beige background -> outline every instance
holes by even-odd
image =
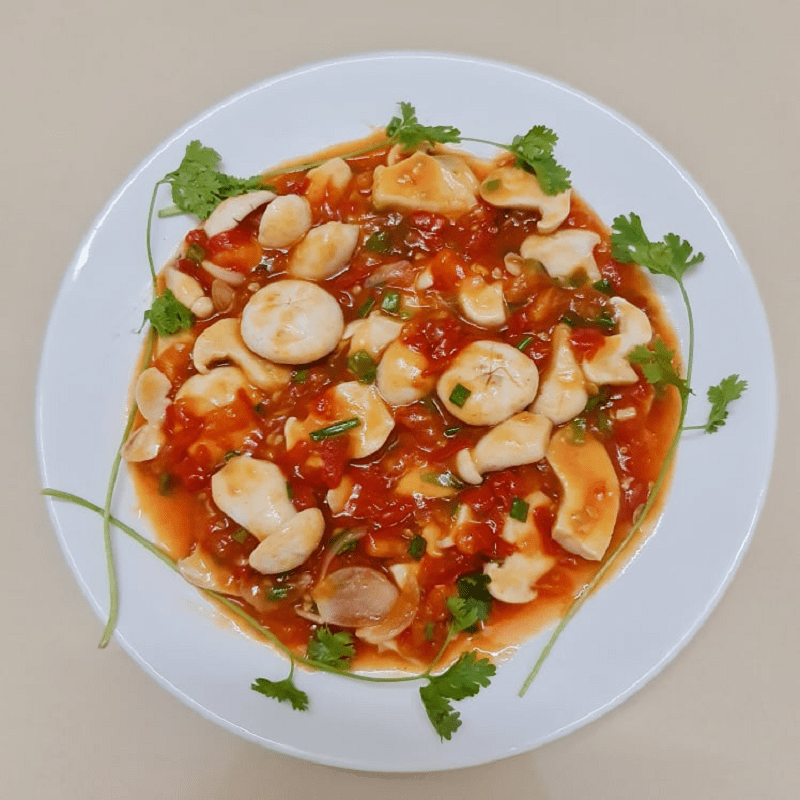
[[[2,362],[3,435],[2,656],[0,667],[0,798],[371,798],[506,797],[553,798],[795,798],[800,796],[800,713],[798,619],[797,451],[800,445],[792,400],[797,396],[797,184],[800,176],[797,43],[800,6],[791,0],[736,0],[507,2],[405,0],[385,9],[376,2],[297,3],[241,2],[216,3],[101,0],[42,0],[12,4],[4,0],[0,38],[2,145]],[[755,538],[737,577],[715,613],[674,664],[623,706],[564,740],[503,762],[459,772],[402,777],[360,774],[313,765],[264,751],[201,719],[146,677],[115,644],[103,653],[95,648],[101,626],[85,602],[58,548],[41,499],[33,432],[35,374],[45,325],[61,277],[91,220],[131,169],[176,127],[235,90],[306,62],[359,52],[401,48],[451,51],[506,60],[572,84],[628,116],[659,141],[689,170],[724,215],[754,271],[771,323],[781,383],[783,418],[771,488]]]

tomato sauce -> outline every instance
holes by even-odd
[[[439,650],[447,635],[450,616],[447,600],[457,594],[457,580],[507,556],[514,548],[500,535],[515,499],[539,491],[557,504],[563,491],[547,460],[487,474],[478,487],[453,479],[453,461],[459,450],[474,446],[486,429],[469,427],[450,414],[435,394],[393,410],[395,428],[380,451],[364,459],[350,459],[347,436],[301,442],[287,450],[283,433],[287,418],[325,412],[325,390],[353,378],[345,348],[318,362],[295,368],[287,386],[271,394],[251,386],[230,404],[198,417],[179,400],[170,404],[164,425],[165,443],[155,459],[132,466],[140,496],[167,550],[179,560],[200,546],[228,582],[231,597],[300,654],[317,626],[307,592],[325,570],[362,565],[384,572],[398,562],[418,566],[419,606],[412,623],[395,638],[396,654],[384,659],[371,644],[357,640],[357,664],[425,663]],[[429,374],[438,375],[468,342],[487,338],[487,332],[456,314],[455,293],[476,263],[486,276],[503,274],[509,320],[489,336],[521,350],[543,372],[550,362],[552,330],[563,320],[570,325],[570,343],[578,358],[592,356],[615,329],[607,314],[610,292],[647,309],[655,333],[674,348],[675,338],[645,277],[634,266],[618,264],[611,256],[608,230],[574,193],[570,213],[562,227],[595,230],[603,239],[594,254],[604,283],[568,285],[550,278],[538,265],[525,265],[516,278],[504,270],[504,258],[536,231],[537,213],[495,208],[481,200],[473,210],[455,220],[427,212],[378,212],[372,207],[369,188],[372,168],[385,161],[386,151],[348,160],[354,176],[342,195],[326,194],[311,205],[314,225],[338,219],[361,224],[360,245],[347,269],[320,284],[338,301],[347,323],[364,316],[364,307],[379,308],[390,290],[400,291],[403,303],[395,318],[404,322],[400,340],[427,359]],[[274,462],[286,477],[288,494],[296,510],[318,507],[325,517],[326,531],[318,550],[301,566],[283,575],[262,575],[246,561],[259,541],[214,506],[210,477],[230,459],[241,454]],[[658,394],[640,377],[634,385],[601,387],[597,403],[583,415],[586,430],[600,439],[610,456],[621,485],[621,504],[611,549],[626,534],[659,471],[677,423],[679,402],[673,390]],[[204,258],[246,277],[233,291],[232,307],[197,323],[190,332],[165,343],[151,361],[178,387],[196,371],[191,359],[191,343],[202,330],[225,316],[238,316],[255,290],[286,276],[287,252],[263,250],[256,239],[259,214],[255,211],[233,229],[210,238],[199,228],[185,236],[196,257],[179,259],[175,266],[209,288],[213,280],[200,265]],[[552,540],[553,512],[542,506],[533,511],[546,551],[557,563],[537,584],[537,601],[522,605],[493,601],[490,633],[480,631],[461,635],[490,650],[520,641],[542,624],[562,614],[599,566],[565,551]],[[423,481],[444,482],[440,496],[405,495],[396,489],[403,475],[424,464]],[[279,194],[304,193],[310,183],[304,169],[270,179]],[[343,511],[333,514],[325,498],[347,475],[357,487]],[[412,556],[411,543],[428,530],[453,531],[451,541]],[[416,292],[413,280],[427,266],[432,278],[431,288]],[[337,552],[335,543],[343,532],[356,532],[349,546]],[[470,508],[469,524],[453,525],[462,506]],[[369,277],[384,270],[385,280],[370,286]],[[616,419],[619,409],[635,409],[636,414]]]

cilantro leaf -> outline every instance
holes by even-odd
[[[612,228],[613,232],[611,238],[613,258],[622,263],[637,263],[647,268],[651,273],[667,275],[680,282],[689,268],[704,261],[703,253],[694,253],[692,246],[675,234],[669,233],[659,242],[653,242],[648,239],[638,215],[631,213],[629,219],[621,215],[614,219]]]
[[[553,149],[558,140],[558,136],[553,130],[542,125],[533,126],[524,136],[516,135],[507,149],[517,156],[517,165],[525,166],[533,170],[544,193],[548,195],[554,195],[567,190],[571,187],[570,171],[557,163],[553,155]]]
[[[143,323],[149,321],[160,336],[164,336],[174,334],[181,330],[189,329],[194,321],[194,316],[188,308],[179,302],[171,290],[167,289],[155,299],[150,309],[144,312]]]
[[[461,132],[453,126],[424,126],[418,121],[414,106],[406,102],[400,102],[400,116],[396,116],[391,119],[386,129],[387,136],[403,146],[405,151],[410,151],[425,143],[431,144],[440,143],[457,143],[461,141]]]
[[[344,631],[332,633],[325,627],[318,629],[308,643],[307,654],[309,658],[322,664],[344,671],[350,668],[350,661],[355,654],[355,649],[352,642],[352,635]]]
[[[286,702],[290,703],[293,709],[299,711],[306,711],[309,707],[309,699],[307,694],[295,686],[293,681],[291,673],[287,678],[280,681],[274,681],[263,678],[257,678],[251,685],[251,689],[266,696],[274,699],[280,702]]]
[[[229,197],[265,187],[262,176],[258,175],[244,179],[234,177],[219,171],[221,156],[212,148],[203,146],[198,140],[194,140],[187,145],[184,157],[178,168],[165,176],[162,182],[169,183],[175,208],[162,211],[158,216],[166,216],[182,212],[192,213],[200,219],[206,219],[221,201]]]
[[[741,380],[739,374],[732,374],[723,379],[718,385],[712,386],[707,390],[707,396],[711,406],[706,424],[702,428],[708,433],[714,433],[725,424],[728,416],[728,407],[730,403],[740,398],[748,386],[747,381]]]
[[[488,590],[490,576],[480,573],[461,577],[457,582],[458,596],[448,597],[447,606],[453,617],[451,625],[455,632],[466,630],[473,631],[479,622],[488,620],[492,607],[492,597]]]
[[[651,349],[643,345],[638,345],[628,354],[629,363],[639,366],[647,382],[659,388],[669,385],[675,385],[683,399],[687,397],[691,390],[686,380],[680,377],[672,363],[676,352],[668,348],[661,338],[657,337],[652,341]]]
[[[420,695],[427,714],[434,728],[442,740],[450,740],[451,736],[461,726],[460,713],[454,710],[451,701],[457,701],[476,695],[482,687],[487,687],[496,671],[495,666],[486,658],[476,660],[476,651],[470,651],[461,655],[445,672],[428,678],[428,683],[420,688]]]

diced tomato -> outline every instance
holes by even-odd
[[[450,249],[445,248],[438,251],[428,264],[428,268],[432,274],[434,287],[442,291],[449,292],[455,291],[460,283],[467,275],[467,264],[457,253]]]
[[[211,237],[208,241],[206,248],[206,257],[215,264],[221,267],[245,274],[259,264],[263,255],[262,249],[253,233],[240,226]]]
[[[580,359],[590,358],[599,351],[605,341],[605,337],[601,331],[594,327],[575,327],[570,333],[570,343],[577,357]]]

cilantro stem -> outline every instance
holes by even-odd
[[[689,393],[680,393],[681,406],[678,424],[656,478],[646,500],[629,531],[570,605],[566,613],[551,635],[530,672],[520,688],[518,694],[521,698],[526,694],[563,631],[614,564],[622,552],[626,549],[642,526],[649,513],[656,502],[668,475],[678,447],[688,406]],[[690,300],[682,280],[675,277],[681,292],[687,315],[689,345],[685,373],[686,386],[690,386],[694,354],[694,323]]]
[[[295,165],[289,165],[283,168],[277,169],[267,172],[262,175],[263,179],[268,179],[293,172],[305,171],[320,166],[327,161],[330,160],[330,156],[313,161]],[[366,147],[343,153],[337,156],[343,159],[348,159],[357,157],[371,153],[389,145],[394,144],[395,140],[390,137],[386,137],[373,144]]]

